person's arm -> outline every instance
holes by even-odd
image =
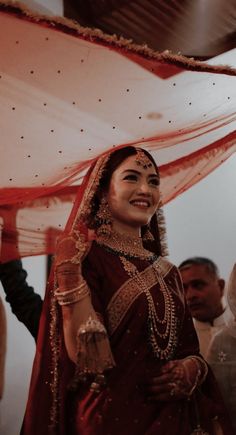
[[[12,311],[16,316],[27,328],[36,340],[39,327],[39,322],[43,304],[41,296],[39,294],[35,293],[33,287],[29,286],[26,280],[27,274],[23,268],[21,260],[14,260],[0,265],[0,278],[6,297],[6,301],[10,304]]]
[[[77,232],[76,234],[70,234],[61,238],[58,242],[55,265],[55,273],[57,284],[55,294],[58,303],[62,309],[63,326],[65,345],[69,357],[76,365],[77,379],[79,382],[83,379],[94,377],[91,388],[97,391],[104,382],[104,372],[112,368],[115,364],[111,350],[107,332],[100,318],[102,310],[98,308],[99,304],[94,303],[96,299],[96,290],[99,280],[99,274],[96,273],[96,262],[92,258],[88,265],[89,271],[88,275],[84,278],[84,263],[91,255],[90,249],[91,243],[83,240],[83,235]]]

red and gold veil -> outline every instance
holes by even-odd
[[[23,426],[25,433],[37,432],[37,421],[43,434],[42,421],[46,431],[49,425],[52,433],[57,433],[57,427],[63,427],[65,423],[64,412],[64,404],[66,400],[67,385],[76,385],[72,381],[75,377],[75,366],[69,359],[64,343],[61,311],[55,295],[57,284],[56,269],[61,266],[69,265],[76,268],[89,251],[92,241],[96,236],[95,232],[90,229],[87,224],[87,219],[91,212],[91,205],[95,194],[98,188],[107,163],[112,152],[104,154],[97,159],[84,177],[82,184],[79,188],[75,202],[64,231],[58,242],[57,254],[53,263],[46,291],[38,338],[36,355],[34,362],[27,408]],[[155,217],[158,227],[158,235],[163,243],[162,255],[164,253],[165,235],[161,208]],[[91,313],[91,302],[88,296],[83,307],[83,312]],[[43,396],[47,406],[39,409],[33,405]],[[99,366],[98,360],[94,357],[93,366]],[[102,347],[101,353],[107,355],[107,350]],[[113,364],[111,355],[109,365]],[[93,311],[93,321],[96,316]]]

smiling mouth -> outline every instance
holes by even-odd
[[[150,202],[146,200],[133,200],[135,201],[131,201],[130,204],[136,207],[145,208],[145,209],[149,207],[150,207]]]

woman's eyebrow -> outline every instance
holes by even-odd
[[[123,171],[122,174],[124,174],[128,172],[130,173],[131,172],[135,174],[139,175],[142,173],[140,171],[132,169],[127,169]]]
[[[123,171],[122,174],[129,173],[133,173],[139,175],[141,174],[141,172],[137,170],[133,169],[127,169]],[[158,177],[157,173],[151,173],[153,174],[149,174],[148,177],[155,177],[159,179],[159,175]]]

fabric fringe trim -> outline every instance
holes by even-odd
[[[166,228],[166,224],[165,219],[164,212],[162,208],[159,208],[157,212],[158,230],[159,228],[160,242],[161,246],[162,256],[165,257],[169,255],[168,248],[167,235]]]
[[[116,35],[109,35],[104,33],[99,29],[93,29],[80,26],[76,21],[61,17],[58,16],[52,17],[35,13],[29,9],[21,2],[7,0],[3,2],[0,1],[0,11],[14,14],[21,18],[37,23],[48,24],[50,27],[75,36],[79,36],[91,42],[95,42],[103,44],[135,54],[142,56],[148,60],[155,60],[161,63],[165,63],[189,70],[230,75],[236,76],[236,68],[225,65],[210,65],[204,62],[194,60],[194,58],[189,58],[180,54],[174,54],[168,50],[161,52],[154,51],[145,44],[141,45],[136,44],[132,41]]]

